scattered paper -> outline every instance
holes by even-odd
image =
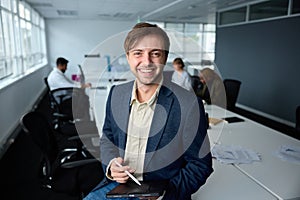
[[[209,117],[209,124],[212,125],[216,125],[221,122],[225,120],[222,119],[214,118]]]
[[[214,157],[219,161],[226,164],[234,164],[251,163],[254,161],[260,161],[260,157],[257,153],[250,149],[239,146],[229,145],[215,145],[211,151],[213,157]]]
[[[300,147],[288,145],[282,145],[276,153],[276,154],[280,159],[284,161],[289,161],[298,164],[300,164]]]

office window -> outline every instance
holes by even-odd
[[[40,23],[41,31],[40,29],[41,43],[41,48],[42,58],[46,58],[46,42],[45,27],[45,23],[43,18],[40,18]]]
[[[9,10],[11,10],[11,3],[10,5],[11,0],[1,0],[1,7],[5,8]]]
[[[16,14],[17,12],[17,7],[18,3],[17,5],[17,0],[12,0],[12,12]]]
[[[21,18],[25,18],[25,7],[23,2],[20,2],[19,5],[19,15]]]
[[[166,29],[171,29],[179,32],[183,32],[184,29],[184,25],[181,23],[166,23]]]
[[[45,27],[43,18],[24,1],[14,0],[1,0],[0,3],[0,80],[2,81],[10,77],[14,77],[24,73],[28,69],[35,66],[40,63],[47,62],[46,55]]]
[[[245,7],[240,7],[242,8],[233,9],[228,11],[220,12],[219,15],[219,24],[222,25],[235,23],[244,22],[246,21],[246,16],[247,8]]]
[[[20,36],[20,30],[19,17],[15,15],[14,18],[14,29],[15,37],[16,53],[14,57],[15,67],[16,67],[14,71],[17,72],[21,72],[23,71],[22,56],[22,52]]]
[[[29,21],[31,20],[31,11],[28,5],[26,4],[25,3],[25,7],[24,11],[25,15],[25,19]]]
[[[24,63],[25,69],[27,69],[31,67],[33,63],[32,62],[32,46],[31,42],[32,26],[30,23],[24,20],[21,20],[21,27],[20,25],[21,31],[21,43],[23,48],[22,55],[23,53]]]
[[[274,1],[270,1],[254,4],[255,5],[250,5],[250,11],[249,20],[256,20],[270,18],[275,17],[284,16],[288,14],[288,10],[289,0],[272,0]]]
[[[204,26],[203,39],[202,46],[203,44],[202,59],[200,60],[205,61],[214,61],[215,57],[215,36],[216,38],[215,29],[216,29],[214,24],[205,24]]]
[[[176,42],[172,44],[173,48],[173,51],[168,58],[168,62],[171,63],[175,57],[183,57],[187,61],[192,64],[196,64],[197,65],[201,64],[203,60],[213,62],[215,58],[215,33],[216,27],[214,24],[180,23],[165,23],[165,28],[168,30],[172,30],[174,31],[171,36]]]
[[[4,10],[2,10],[1,13],[2,18],[2,22],[3,28],[2,26],[4,44],[5,54],[3,57],[4,57],[5,61],[5,67],[4,72],[5,72],[4,76],[8,76],[12,74],[12,67],[10,67],[12,64],[12,54],[13,56],[15,52],[15,48],[13,36],[12,17],[11,13],[8,12]]]

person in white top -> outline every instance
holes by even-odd
[[[79,85],[74,82],[71,80],[64,74],[67,69],[67,66],[69,61],[66,59],[62,57],[58,57],[56,61],[56,66],[49,75],[47,80],[50,88],[50,90],[54,90],[60,88],[73,87],[77,88],[79,87],[84,88],[91,87],[91,84],[89,83],[83,83]]]
[[[193,90],[191,82],[191,79],[189,75],[184,69],[184,63],[182,59],[178,57],[174,59],[173,64],[174,70],[175,70],[172,76],[172,82],[173,82],[182,87],[190,91],[194,91]]]
[[[73,116],[77,119],[81,119],[88,120],[90,119],[89,110],[90,106],[89,101],[89,97],[85,94],[85,90],[82,89],[86,88],[91,87],[91,83],[85,83],[77,84],[71,80],[64,74],[67,69],[67,66],[69,61],[63,57],[59,57],[56,61],[56,66],[49,75],[47,79],[49,87],[51,91],[64,88],[72,88],[70,91],[70,89],[55,91],[55,97],[57,96],[64,95],[63,101],[65,101],[72,98],[72,100],[70,104],[64,105],[65,110],[69,110],[64,112],[68,113],[73,113]]]

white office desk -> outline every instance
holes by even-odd
[[[300,141],[292,138],[281,133],[231,112],[227,111],[225,116],[237,116],[246,120],[245,122],[231,123],[232,124],[221,123],[215,126],[213,126],[209,132],[213,144],[218,138],[221,144],[230,145],[230,144],[239,145],[250,148],[259,153],[262,158],[262,162],[255,162],[251,164],[241,164],[236,166],[239,170],[247,175],[259,184],[272,192],[280,199],[285,199],[300,198],[300,165],[281,160],[277,157],[275,155],[276,150],[282,145],[288,144],[289,145],[300,146]],[[215,106],[206,106],[208,113],[211,112],[210,116],[218,118],[224,117],[224,110]]]
[[[208,179],[206,183],[194,194],[192,196],[192,200],[255,200],[265,200],[278,199],[275,197],[257,184],[252,180],[245,175],[234,167],[235,166],[222,164],[214,159],[213,164],[214,171]]]

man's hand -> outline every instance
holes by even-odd
[[[86,84],[81,84],[81,88],[90,88],[92,86],[91,83],[84,83]]]
[[[129,176],[125,173],[125,169],[126,170],[131,173],[134,173],[135,170],[132,169],[128,166],[124,166],[120,167],[114,162],[112,162],[110,167],[111,175],[113,179],[114,180],[119,183],[126,183],[129,178]],[[115,157],[115,161],[123,165],[124,160],[120,157],[116,158]]]

